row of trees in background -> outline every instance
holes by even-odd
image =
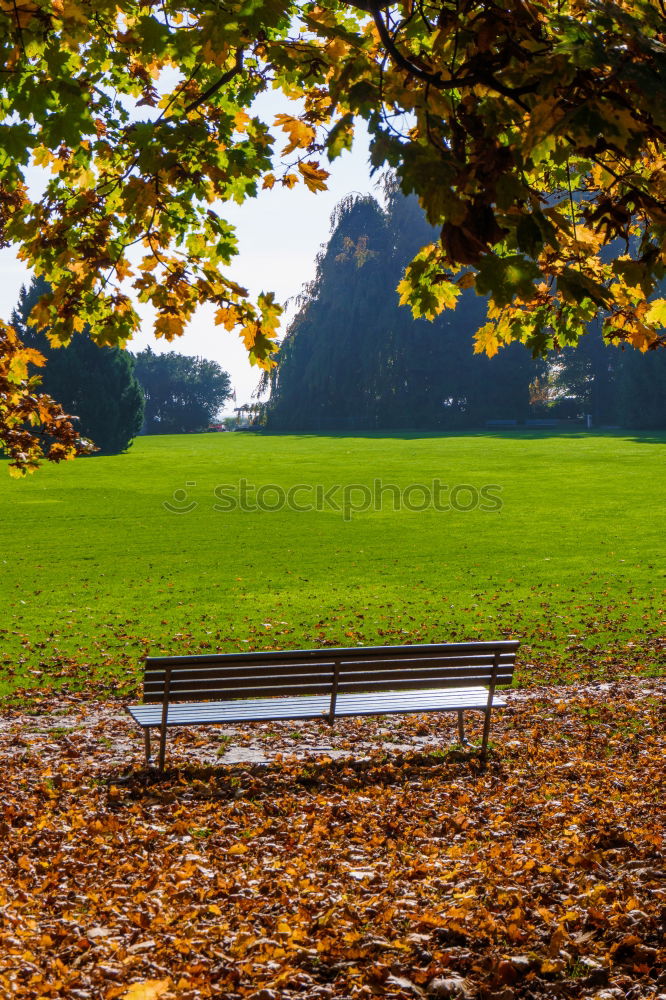
[[[666,352],[641,353],[604,344],[600,331],[581,338],[577,347],[535,360],[521,343],[504,348],[491,358],[473,351],[474,335],[486,313],[486,301],[469,288],[461,294],[456,311],[446,311],[433,322],[413,319],[410,310],[400,306],[395,290],[405,266],[421,246],[432,241],[434,235],[415,198],[406,198],[394,187],[388,190],[385,210],[371,197],[348,197],[333,213],[331,239],[318,257],[315,279],[304,291],[270,379],[271,394],[262,418],[267,428],[275,431],[401,428],[451,429],[483,426],[486,421],[551,417],[568,418],[591,414],[594,423],[639,427],[666,427]]]
[[[173,433],[183,433],[206,429],[232,393],[230,377],[215,361],[182,355],[175,352],[157,355],[148,347],[134,357],[136,376],[142,386],[145,398],[144,432],[148,434]]]
[[[410,310],[399,306],[395,290],[407,261],[434,236],[415,198],[406,198],[394,187],[388,190],[385,210],[372,197],[348,197],[333,213],[331,239],[318,257],[315,280],[306,287],[270,378],[269,404],[253,407],[255,421],[275,431],[410,428],[452,429],[482,426],[491,420],[523,420],[533,417],[575,418],[590,413],[594,424],[644,428],[666,427],[666,352],[641,353],[607,345],[598,330],[583,338],[577,346],[535,361],[521,344],[512,344],[492,358],[473,352],[473,337],[484,317],[487,303],[470,288],[463,292],[456,310],[445,312],[433,322],[413,319]],[[22,294],[11,321],[25,344],[47,356],[42,388],[79,419],[80,432],[106,454],[122,452],[137,433],[182,433],[207,429],[231,394],[230,376],[214,361],[171,353],[157,355],[149,348],[135,355],[117,348],[99,347],[84,332],[65,347],[52,348],[45,334],[28,325],[29,312],[48,287],[36,279]]]
[[[635,429],[654,429],[666,427],[666,351],[652,351],[645,353],[621,346],[610,346],[602,340],[601,331],[597,328],[588,336],[581,339],[577,348],[566,348],[549,359],[547,378],[534,387],[534,396],[544,404],[546,411],[556,416],[567,418],[590,414],[594,425],[614,425]]]
[[[172,353],[158,355],[147,349],[135,355],[115,347],[100,347],[85,333],[72,339],[66,347],[52,347],[44,332],[35,330],[27,321],[32,308],[48,288],[36,278],[28,288],[22,290],[12,321],[24,344],[41,352],[48,359],[43,371],[43,390],[60,401],[66,412],[76,416],[81,435],[92,440],[102,454],[115,454],[125,450],[137,434],[181,433],[205,430],[231,394],[230,377],[215,361]]]

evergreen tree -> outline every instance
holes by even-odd
[[[344,199],[333,214],[331,239],[318,259],[315,279],[304,291],[299,309],[281,349],[266,415],[268,429],[291,430],[316,430],[390,428],[449,428],[477,426],[492,418],[523,418],[529,414],[529,384],[545,370],[542,362],[535,363],[522,345],[511,345],[493,359],[473,354],[473,334],[483,320],[487,304],[471,290],[464,292],[455,311],[442,314],[434,323],[413,319],[410,309],[400,307],[395,290],[407,262],[435,237],[415,198],[406,198],[389,182],[385,212],[372,197]]]
[[[47,289],[45,282],[34,278],[29,288],[23,288],[12,321],[26,344],[39,350],[47,359],[47,364],[43,370],[42,390],[60,401],[65,411],[78,417],[78,427],[82,436],[91,439],[102,454],[117,454],[126,450],[141,427],[144,407],[143,395],[134,373],[133,359],[129,353],[121,349],[97,346],[86,333],[73,338],[68,346],[52,348],[45,333],[37,331],[29,325],[28,318],[34,305]]]

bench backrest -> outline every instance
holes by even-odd
[[[394,691],[404,689],[449,688],[489,684],[502,685],[511,684],[518,641],[502,640],[493,642],[474,642],[239,653],[145,658],[144,701],[148,703],[163,702],[166,694],[169,701],[228,700],[257,697],[305,695],[330,695],[334,690],[338,693]]]

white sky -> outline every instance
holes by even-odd
[[[240,253],[226,273],[255,295],[262,291],[272,291],[283,305],[298,294],[304,284],[313,278],[315,258],[320,248],[328,239],[330,214],[342,197],[353,192],[378,194],[368,168],[367,135],[360,132],[352,151],[344,153],[328,166],[331,172],[326,192],[311,193],[300,183],[290,191],[281,187],[260,192],[258,197],[241,205],[232,204],[219,206],[219,212],[236,226]],[[131,350],[140,350],[149,345],[158,353],[174,350],[184,354],[201,356],[217,361],[230,373],[237,395],[237,403],[230,402],[224,412],[231,413],[233,406],[249,401],[259,379],[259,369],[250,365],[246,352],[238,336],[214,325],[212,307],[203,307],[198,311],[184,336],[170,343],[155,339],[151,333],[150,312],[144,308],[145,323],[141,332],[129,345]],[[7,320],[16,303],[21,286],[30,280],[29,271],[17,260],[13,249],[0,250],[0,317]],[[282,323],[281,336],[285,331],[288,320],[294,310],[293,303]],[[272,94],[269,102],[275,113],[285,108],[277,107]],[[268,108],[261,108],[269,121]]]

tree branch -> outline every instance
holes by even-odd
[[[203,104],[226,84],[232,80],[241,70],[243,66],[244,49],[239,47],[236,51],[235,65],[219,78],[216,82],[211,85],[196,99],[186,106],[184,113],[185,115],[195,110]]]
[[[363,11],[367,13],[373,13],[373,8],[382,9],[391,6],[396,0],[376,0],[376,3],[371,0],[346,0],[347,5]]]
[[[367,8],[371,14],[378,31],[382,43],[396,64],[411,74],[442,89],[444,84],[440,74],[434,74],[420,68],[408,60],[397,47],[381,15],[382,4],[373,0],[369,0]],[[458,85],[461,81],[451,80],[446,84],[452,88]]]
[[[394,62],[408,73],[441,90],[455,89],[460,87],[481,84],[512,100],[524,110],[529,110],[520,96],[535,89],[533,85],[521,88],[512,88],[501,83],[490,71],[459,77],[453,76],[445,81],[439,73],[432,73],[412,63],[397,47],[381,14],[382,7],[387,5],[382,1],[368,0],[368,8],[371,13],[382,43]]]

